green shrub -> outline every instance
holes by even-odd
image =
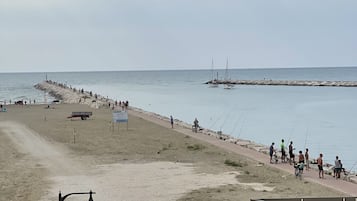
[[[205,147],[203,145],[197,144],[193,144],[195,145],[189,145],[188,144],[187,149],[195,151],[204,149]]]
[[[247,165],[240,162],[239,160],[239,162],[228,160],[230,159],[226,159],[224,163],[225,164],[229,166],[236,167],[242,167]]]

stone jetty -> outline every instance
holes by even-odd
[[[308,80],[277,80],[265,79],[263,80],[211,80],[204,83],[207,84],[223,84],[244,85],[272,85],[279,86],[277,85],[290,86],[316,86],[337,87],[357,87],[357,81],[328,81]]]
[[[114,101],[110,100],[109,99],[97,94],[94,94],[90,91],[84,91],[83,89],[79,89],[73,88],[64,84],[55,82],[50,80],[49,80],[39,83],[34,86],[36,89],[44,91],[48,93],[48,94],[64,103],[73,103],[86,104],[93,108],[99,108],[106,107],[104,108],[110,107],[109,103],[113,104]]]

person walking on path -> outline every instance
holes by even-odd
[[[171,128],[173,128],[174,121],[172,115],[170,117]]]
[[[317,160],[318,167],[319,173],[319,178],[325,179],[324,178],[323,163],[323,158],[322,160],[323,155],[321,152],[320,155],[318,159]]]
[[[309,155],[308,150],[309,152],[308,148],[306,148],[305,155],[306,171],[307,170],[309,170],[309,163],[310,163],[309,159]]]

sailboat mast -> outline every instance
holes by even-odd
[[[228,79],[228,59],[227,57],[226,64],[225,77],[225,81],[229,80]]]
[[[211,70],[211,81],[213,82],[214,77],[213,79],[214,75],[213,76],[214,71],[213,69],[214,67],[214,61],[212,57]]]

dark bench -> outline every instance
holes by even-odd
[[[91,116],[92,116],[92,112],[72,112],[71,116],[67,117],[69,118],[72,118],[79,117],[83,120],[85,120]]]

